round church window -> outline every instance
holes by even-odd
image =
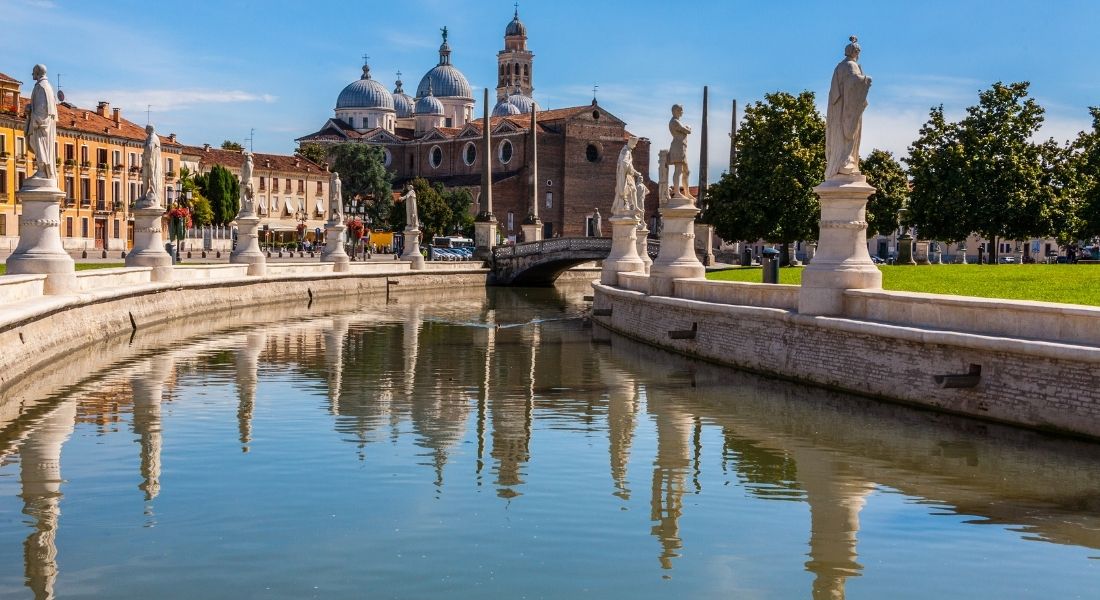
[[[432,168],[438,168],[441,164],[443,160],[443,154],[441,149],[439,146],[435,146],[430,150],[429,157],[429,161]]]
[[[468,142],[464,148],[463,154],[463,158],[466,165],[469,166],[473,165],[476,159],[477,155],[477,150],[476,145],[472,142]]]
[[[499,147],[499,159],[502,164],[506,164],[510,162],[513,154],[513,150],[511,142],[508,140],[503,140]]]
[[[586,159],[590,162],[597,162],[600,156],[599,149],[595,144],[588,144],[586,148],[585,153]]]

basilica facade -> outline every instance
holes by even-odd
[[[536,208],[544,226],[543,237],[594,235],[597,216],[610,217],[617,157],[630,136],[625,123],[596,102],[544,111],[534,99],[534,55],[527,47],[527,29],[516,13],[505,29],[503,49],[497,53],[496,99],[490,122],[492,146],[487,153],[483,147],[481,120],[469,81],[453,63],[447,28],[443,28],[438,64],[425,73],[412,96],[406,94],[400,75],[392,92],[371,76],[370,65],[364,64],[362,77],[346,86],[338,95],[334,114],[320,129],[297,140],[302,144],[364,143],[381,147],[396,190],[411,178],[422,177],[450,188],[467,188],[475,199],[480,198],[482,161],[490,159],[493,175],[493,210],[505,238],[522,240],[521,223]],[[633,152],[634,167],[645,176],[651,191],[656,188],[649,178],[650,140],[641,137]],[[647,222],[656,212],[656,197],[649,196]],[[537,181],[532,157],[535,139],[537,143]],[[470,213],[479,213],[481,206],[473,206]],[[537,125],[532,133],[532,112]]]

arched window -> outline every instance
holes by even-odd
[[[514,65],[514,74],[518,76],[520,73],[520,67],[518,63],[517,63],[515,64]]]
[[[596,162],[600,159],[600,154],[598,146],[591,143],[587,145],[585,152],[586,159],[590,162]]]
[[[503,140],[498,147],[498,155],[499,159],[502,164],[508,164],[513,156],[513,148],[511,142],[508,140]]]
[[[477,146],[472,142],[468,142],[463,149],[463,161],[468,166],[472,166],[476,160],[477,154]]]
[[[432,168],[438,168],[441,164],[443,160],[443,152],[439,146],[433,146],[429,154],[429,161]]]
[[[529,74],[528,65],[524,64],[523,67],[523,75],[525,78],[528,77]]]

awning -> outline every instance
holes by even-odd
[[[316,214],[321,215],[325,215],[325,210],[324,201],[320,199],[316,199]]]

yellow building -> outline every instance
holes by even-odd
[[[85,109],[63,102],[58,104],[58,186],[65,191],[60,227],[63,244],[70,250],[125,250],[132,239],[133,222],[130,207],[142,193],[141,166],[142,149],[146,138],[144,127],[122,118],[120,108],[111,109],[108,102],[100,102],[95,109]],[[34,170],[33,155],[26,146],[23,131],[27,99],[19,95],[20,82],[0,73],[0,134],[8,155],[0,161],[0,173],[7,183],[0,191],[0,250],[7,250],[17,244],[19,207],[15,193],[23,180]],[[180,167],[181,147],[172,136],[161,136],[166,189],[174,184]],[[166,190],[160,197],[169,197]]]

